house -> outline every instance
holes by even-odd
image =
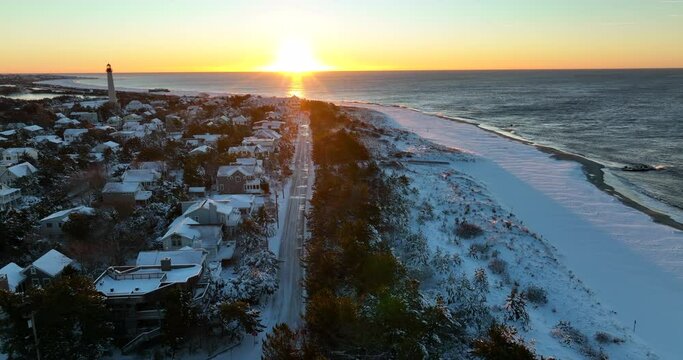
[[[2,151],[2,164],[6,165],[10,165],[18,163],[24,156],[27,156],[37,160],[38,158],[38,152],[36,149],[29,147],[23,147],[19,148],[7,148]]]
[[[8,129],[10,130],[5,130],[0,132],[0,136],[7,137],[5,138],[10,138],[16,136],[17,133],[16,130],[12,129]]]
[[[34,136],[39,135],[44,133],[44,130],[41,126],[37,125],[30,125],[22,128],[22,131],[29,136]]]
[[[40,144],[45,143],[53,144],[59,146],[60,146],[65,142],[59,136],[55,135],[40,135],[32,138],[31,141],[36,144]]]
[[[22,271],[24,270],[20,266],[13,262],[11,262],[0,269],[0,290],[4,290],[12,292],[23,292],[23,283],[26,278]]]
[[[15,206],[20,203],[21,195],[21,189],[8,187],[3,184],[0,184],[0,210],[4,210]]]
[[[186,247],[206,250],[211,258],[217,257],[223,241],[223,224],[201,224],[197,221],[189,217],[181,216],[173,221],[166,232],[161,238],[162,246],[164,250],[177,250]]]
[[[13,183],[17,180],[21,178],[35,174],[39,170],[27,161],[23,163],[12,166],[0,171],[0,183],[5,185],[9,185]]]
[[[189,290],[193,296],[193,301],[198,301],[205,295],[209,282],[205,269],[205,265],[201,257],[197,259],[196,253],[162,252],[151,254],[145,252],[137,258],[143,265],[110,267],[95,280],[94,284],[97,291],[105,297],[105,302],[112,312],[116,332],[126,338],[132,338],[141,333],[157,331],[165,316],[164,303],[169,290],[176,288]]]
[[[67,144],[69,144],[79,140],[84,134],[88,132],[88,130],[83,128],[78,128],[80,129],[66,129],[63,134],[64,140]]]
[[[209,145],[215,146],[215,145],[219,139],[222,135],[218,134],[198,134],[193,136],[194,139],[198,139],[200,144]]]
[[[0,160],[0,164],[6,167],[17,163],[25,157],[29,157],[34,159],[38,159],[39,152],[35,149],[30,147],[22,147],[20,148],[12,148],[0,149],[2,158]]]
[[[206,197],[207,193],[205,187],[189,187],[188,190],[188,196],[192,199],[198,199]]]
[[[108,149],[112,151],[113,152],[118,152],[121,148],[121,146],[117,143],[113,141],[106,141],[106,142],[99,144],[93,148],[93,152],[97,152],[101,153]]]
[[[190,151],[189,154],[194,155],[205,154],[211,151],[212,149],[212,147],[208,145],[203,145],[199,146]]]
[[[276,143],[282,136],[277,131],[269,129],[265,129],[262,128],[258,129],[253,132],[253,136],[260,139],[271,139],[275,141]]]
[[[161,176],[159,173],[153,170],[143,169],[129,169],[124,172],[122,176],[122,182],[132,182],[141,184],[146,188],[154,184]]]
[[[23,285],[24,289],[46,286],[57,277],[68,267],[77,267],[75,261],[56,250],[52,249],[36,260],[30,265],[23,269],[20,273],[24,276]]]
[[[264,199],[253,194],[217,194],[211,196],[211,199],[217,202],[221,202],[229,204],[234,208],[238,209],[238,210],[244,219],[254,213],[257,209],[264,206]],[[184,213],[191,204],[191,201],[181,203],[181,209]]]
[[[286,123],[282,121],[270,120],[262,120],[264,121],[259,121],[255,123],[254,122],[253,130],[263,129],[267,129],[277,131],[281,129],[281,127]]]
[[[244,145],[240,145],[242,146],[230,147],[227,152],[232,155],[243,156],[256,157],[267,153],[267,150],[260,145],[254,145],[250,146]]]
[[[91,124],[95,124],[99,122],[98,114],[95,112],[72,112],[71,111],[70,116],[82,122],[84,121],[89,123]]]
[[[152,191],[144,191],[141,184],[137,182],[107,182],[102,191],[103,204],[107,206],[112,206],[116,207],[121,206],[133,206],[138,203],[147,201],[152,195]]]
[[[61,117],[61,118],[55,121],[55,125],[54,126],[55,128],[59,128],[69,126],[76,126],[80,125],[80,121],[77,120],[64,117]]]
[[[225,194],[258,193],[262,193],[261,182],[263,171],[259,163],[247,164],[240,164],[238,163],[219,167],[217,171],[216,182],[218,193]]]
[[[58,211],[44,218],[39,221],[42,234],[50,239],[59,239],[63,238],[62,225],[68,221],[71,214],[81,214],[94,215],[96,211],[92,208],[84,206],[79,206],[72,208]]]
[[[164,259],[171,259],[172,264],[181,265],[199,264],[206,266],[207,254],[206,250],[198,249],[184,248],[179,250],[165,251],[143,251],[139,252],[136,261],[135,266],[160,266]]]
[[[212,199],[204,199],[193,203],[184,208],[182,216],[193,219],[200,224],[206,225],[219,224],[224,225],[228,234],[233,234],[241,220],[241,215],[239,209],[235,208],[228,202],[219,202]]]
[[[231,120],[231,122],[235,125],[248,125],[249,121],[247,118],[242,115],[238,115],[240,116],[233,117]]]
[[[245,137],[242,141],[241,145],[251,146],[255,146],[259,145],[267,154],[273,152],[276,144],[276,140],[271,138],[259,138],[254,136]]]
[[[113,116],[109,118],[108,118],[106,122],[109,125],[117,129],[120,129],[123,123],[123,119],[121,117],[117,116]]]

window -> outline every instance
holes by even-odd
[[[40,283],[39,279],[34,278],[33,280],[32,278],[32,286],[35,287],[40,287]]]
[[[46,227],[48,228],[52,228],[52,225],[54,224],[50,223],[46,223]]]
[[[44,286],[48,286],[50,284],[51,280],[52,279],[46,278],[42,280],[44,281],[43,282]]]
[[[30,274],[35,275],[37,273],[35,267],[31,267],[30,270]]]

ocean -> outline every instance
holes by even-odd
[[[362,72],[331,72],[292,77],[268,73],[199,73],[115,74],[115,85],[120,88],[166,88],[171,90],[216,93],[247,93],[275,96],[295,95],[306,98],[335,101],[357,101],[412,108],[423,112],[476,123],[485,128],[589,159],[605,166],[605,181],[623,194],[650,208],[666,214],[683,214],[683,69],[655,70],[490,71]],[[105,74],[95,74],[76,81],[84,85],[100,87],[106,85]],[[640,172],[624,172],[621,167],[633,164],[644,164],[661,167],[660,171]]]

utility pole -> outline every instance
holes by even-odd
[[[35,311],[31,311],[31,317],[28,321],[28,327],[32,329],[36,348],[36,352],[37,360],[41,359],[39,348],[39,342],[37,334],[36,326],[35,321]]]

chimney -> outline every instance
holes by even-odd
[[[5,290],[9,291],[10,290],[9,285],[8,278],[6,274],[0,274],[0,290]]]
[[[164,271],[170,271],[172,266],[171,261],[172,260],[168,257],[167,257],[160,260],[161,270]]]

